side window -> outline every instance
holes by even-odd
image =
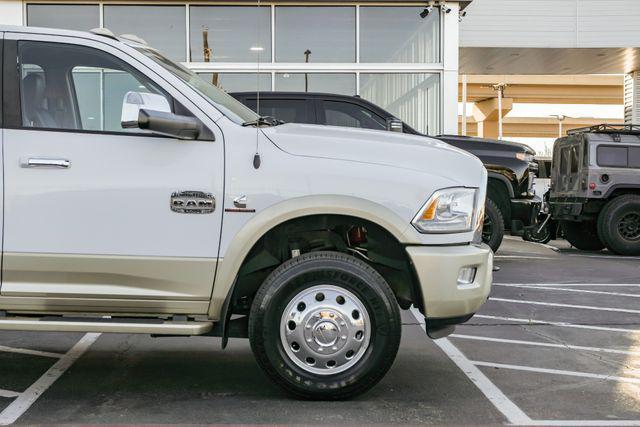
[[[562,147],[561,151],[560,164],[560,173],[562,174],[566,174],[570,171],[568,170],[569,160],[569,147]]]
[[[628,156],[628,166],[632,168],[640,168],[640,147],[629,147]]]
[[[312,120],[308,111],[308,101],[304,99],[260,99],[260,111],[257,111],[257,101],[254,97],[246,100],[246,105],[259,114],[263,116],[270,116],[288,123],[299,123],[316,124],[315,120]]]
[[[325,115],[325,125],[352,127],[371,129],[386,130],[386,120],[369,110],[355,104],[346,102],[330,101],[323,101],[323,107]]]
[[[578,173],[579,169],[580,161],[578,152],[579,150],[579,146],[574,144],[571,148],[571,173],[573,174]]]
[[[621,147],[615,146],[600,145],[597,149],[597,162],[599,166],[620,167],[627,167],[628,162],[627,157],[628,153],[628,149],[625,145]]]
[[[111,55],[96,49],[68,44],[24,41],[19,43],[20,88],[21,98],[22,122],[23,127],[76,130],[115,132],[141,132],[136,129],[124,129],[121,125],[122,104],[125,94],[130,91],[150,93],[163,95],[172,106],[172,100],[151,81],[123,61]]]

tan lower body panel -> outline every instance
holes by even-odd
[[[209,306],[209,301],[150,300],[132,299],[96,298],[44,297],[24,297],[0,296],[0,310],[16,313],[52,313],[61,314],[70,313],[111,314],[144,315],[179,314],[189,314],[193,315],[206,314]]]
[[[170,322],[148,323],[109,322],[81,321],[43,320],[15,317],[17,318],[0,318],[0,330],[21,331],[64,332],[90,332],[113,333],[135,333],[169,335],[201,335],[210,331],[213,325],[212,322]]]
[[[194,314],[205,314],[208,308],[217,260],[209,258],[152,257],[130,256],[61,254],[30,254],[9,252],[3,255],[2,285],[0,289],[0,310],[40,312],[62,311],[67,312],[88,312]]]

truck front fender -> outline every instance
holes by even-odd
[[[245,259],[258,240],[274,227],[293,219],[313,215],[338,215],[355,217],[370,221],[379,225],[393,235],[402,244],[421,244],[419,233],[411,226],[409,222],[401,218],[389,208],[362,198],[339,195],[318,195],[316,196],[307,196],[285,200],[269,207],[258,213],[252,218],[236,233],[227,249],[219,260],[208,314],[210,319],[217,320],[222,319],[224,315],[223,310],[225,299],[232,291],[234,281]]]

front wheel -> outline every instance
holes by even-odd
[[[495,254],[501,244],[504,236],[504,219],[502,213],[496,203],[487,197],[485,205],[485,213],[483,225],[482,236],[483,242],[489,246]]]
[[[335,252],[312,252],[291,259],[272,272],[259,289],[253,302],[249,319],[249,336],[252,349],[259,364],[273,381],[295,396],[308,399],[336,400],[349,398],[364,392],[375,385],[386,373],[393,363],[400,343],[401,325],[399,310],[395,297],[385,280],[369,265],[349,255]]]

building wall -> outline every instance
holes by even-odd
[[[174,59],[183,63],[229,91],[250,90],[302,90],[336,92],[361,95],[389,110],[417,129],[430,134],[457,133],[458,32],[458,3],[448,2],[451,12],[445,13],[436,8],[426,19],[418,17],[424,8],[425,2],[384,3],[350,2],[316,2],[306,7],[304,0],[292,6],[262,2],[262,13],[251,3],[215,2],[177,2],[125,1],[84,2],[0,0],[0,24],[52,26],[86,30],[99,26],[112,27],[117,34],[130,33],[139,35]],[[212,49],[210,63],[204,60],[202,42],[206,29]],[[304,59],[305,42],[312,46],[308,64]],[[238,18],[239,29],[228,24]],[[257,30],[254,44],[248,34]],[[216,44],[218,35],[225,41]],[[223,15],[222,6],[227,8]]]
[[[635,0],[474,0],[467,9],[467,14],[460,23],[461,47],[499,47],[570,48],[635,47],[640,46],[640,1]]]

